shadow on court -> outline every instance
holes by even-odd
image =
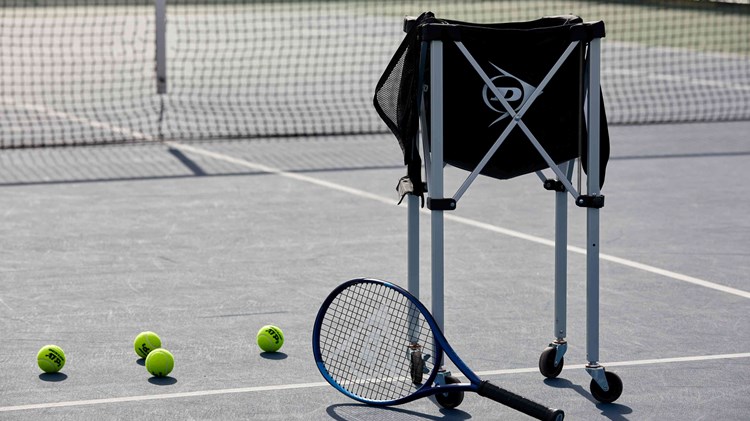
[[[593,398],[588,388],[563,378],[548,379],[543,380],[545,385],[555,388],[572,390],[595,405],[601,412],[602,416],[615,421],[624,421],[628,419],[624,415],[630,414],[634,411],[630,407],[617,403],[600,403]]]
[[[173,385],[177,383],[177,379],[173,377],[167,376],[165,377],[152,377],[148,379],[148,382],[155,385],[162,386],[169,386]]]
[[[55,373],[42,373],[39,375],[39,379],[48,382],[61,382],[67,379],[68,377],[66,374],[59,372]]]
[[[283,360],[287,358],[289,356],[285,353],[281,352],[261,352],[260,355],[263,358],[269,360]]]
[[[473,418],[470,414],[458,409],[440,409],[441,416],[431,415],[415,411],[394,407],[375,407],[364,404],[353,403],[351,404],[337,404],[328,406],[326,409],[327,414],[334,420],[341,421],[347,421],[365,419],[400,419],[411,418],[427,420],[467,420]]]

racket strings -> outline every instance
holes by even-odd
[[[330,304],[321,323],[319,344],[322,358],[326,369],[330,375],[341,387],[362,398],[375,401],[393,400],[413,394],[415,388],[411,378],[411,351],[420,347],[426,350],[433,350],[434,339],[429,325],[420,311],[408,298],[396,290],[380,284],[360,283],[346,288]]]

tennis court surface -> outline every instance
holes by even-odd
[[[153,3],[146,1],[119,7],[107,1],[66,0],[62,6],[2,1],[3,43],[0,172],[0,363],[0,419],[127,419],[147,416],[165,419],[268,420],[525,420],[525,415],[470,392],[456,409],[443,409],[431,397],[387,409],[357,403],[332,388],[320,375],[312,355],[312,325],[323,299],[340,283],[359,276],[383,279],[407,287],[406,205],[397,205],[396,183],[404,173],[402,151],[371,109],[373,86],[401,38],[401,17],[432,8],[425,2],[408,3],[408,14],[393,2],[167,2],[167,59],[186,58],[168,65],[168,95],[156,95]],[[603,46],[602,81],[610,124],[611,152],[601,214],[601,362],[623,379],[624,391],[616,403],[600,404],[591,395],[585,369],[585,211],[569,204],[568,345],[564,369],[557,379],[544,379],[538,368],[539,355],[553,337],[554,197],[532,173],[505,182],[480,176],[445,220],[445,336],[468,366],[492,383],[566,412],[568,420],[745,420],[750,409],[750,227],[750,190],[742,172],[750,163],[750,55],[747,44],[725,36],[747,31],[748,5],[707,2],[645,2],[635,10],[623,2],[538,2],[487,9],[484,2],[444,5],[457,19],[523,19],[579,9],[614,24]],[[133,350],[133,338],[143,330],[155,330],[175,357],[175,369],[165,378],[151,377]],[[51,342],[63,348],[68,359],[60,374],[42,374],[34,357],[40,347]],[[701,30],[705,43],[676,35],[680,25],[654,23],[648,16],[711,19]],[[286,341],[279,353],[262,353],[254,342],[257,330],[268,323],[282,328]],[[117,50],[128,59],[100,61],[107,44],[130,36],[143,50]],[[430,306],[429,240],[422,234],[421,301]],[[274,24],[291,25],[290,7],[316,14],[279,41]],[[76,48],[66,41],[41,52],[22,54],[33,33],[39,39],[79,39]],[[446,166],[446,191],[455,191],[467,174]],[[215,28],[235,29],[235,54],[218,51],[227,42]],[[94,58],[83,72],[64,56],[73,50]],[[652,44],[636,35],[636,28],[659,30],[665,42]],[[339,54],[299,54],[323,43],[334,50],[340,38]],[[242,56],[237,45],[263,44],[261,56]],[[204,46],[177,43],[183,30]],[[421,219],[423,233],[430,232],[430,219],[426,208]],[[204,50],[217,55],[186,59]],[[224,63],[222,75],[208,65]],[[248,34],[248,21],[259,31]]]
[[[311,355],[311,327],[320,302],[340,282],[364,275],[405,284],[405,208],[396,206],[395,182],[401,174],[398,146],[387,136],[191,143],[181,156],[161,145],[9,151],[1,154],[3,167],[2,360],[2,418],[131,418],[145,413],[173,419],[524,419],[521,414],[470,393],[458,410],[443,410],[427,399],[391,409],[372,408],[352,402],[322,381]],[[612,129],[613,155],[602,217],[602,360],[622,377],[626,389],[615,404],[595,404],[588,391],[589,378],[580,365],[584,360],[584,256],[570,252],[569,352],[560,379],[544,381],[535,365],[551,334],[553,253],[551,199],[534,175],[503,183],[483,178],[446,223],[446,337],[469,366],[493,382],[567,412],[569,419],[744,419],[748,401],[748,224],[744,214],[747,192],[737,169],[748,165],[747,122],[617,127]],[[140,330],[156,330],[177,361],[169,382],[156,381],[138,362],[131,343]],[[44,343],[58,343],[69,357],[61,377],[42,377],[33,356]],[[282,327],[287,340],[279,355],[261,354],[254,342],[255,331],[268,322]],[[581,246],[583,218],[579,209],[571,209],[571,245]],[[429,287],[425,280],[421,300],[429,303]],[[296,162],[283,158],[294,153]]]

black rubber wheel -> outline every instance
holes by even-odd
[[[615,373],[609,372],[605,372],[606,379],[609,387],[608,391],[603,391],[597,382],[592,379],[590,385],[590,390],[594,398],[598,401],[604,403],[610,403],[616,401],[622,393],[623,389],[623,384],[620,378]]]
[[[411,360],[410,364],[411,376],[412,382],[417,385],[422,383],[425,364],[421,351],[413,351],[411,354]]]
[[[539,369],[542,375],[548,378],[556,378],[560,374],[563,369],[564,363],[564,357],[562,358],[557,366],[554,365],[557,351],[557,348],[553,347],[547,347],[540,356],[539,361]]]
[[[462,402],[464,398],[464,391],[450,391],[452,392],[438,393],[435,396],[438,403],[444,408],[448,409],[452,409],[458,407]],[[456,384],[461,382],[457,378],[450,376],[446,376],[444,381],[448,384]]]

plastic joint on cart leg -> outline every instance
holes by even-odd
[[[601,195],[581,195],[576,199],[575,203],[578,207],[599,209],[604,206],[604,202],[605,196]]]
[[[452,198],[443,198],[441,199],[428,197],[426,204],[428,209],[433,210],[451,211],[456,209],[456,200]]]

